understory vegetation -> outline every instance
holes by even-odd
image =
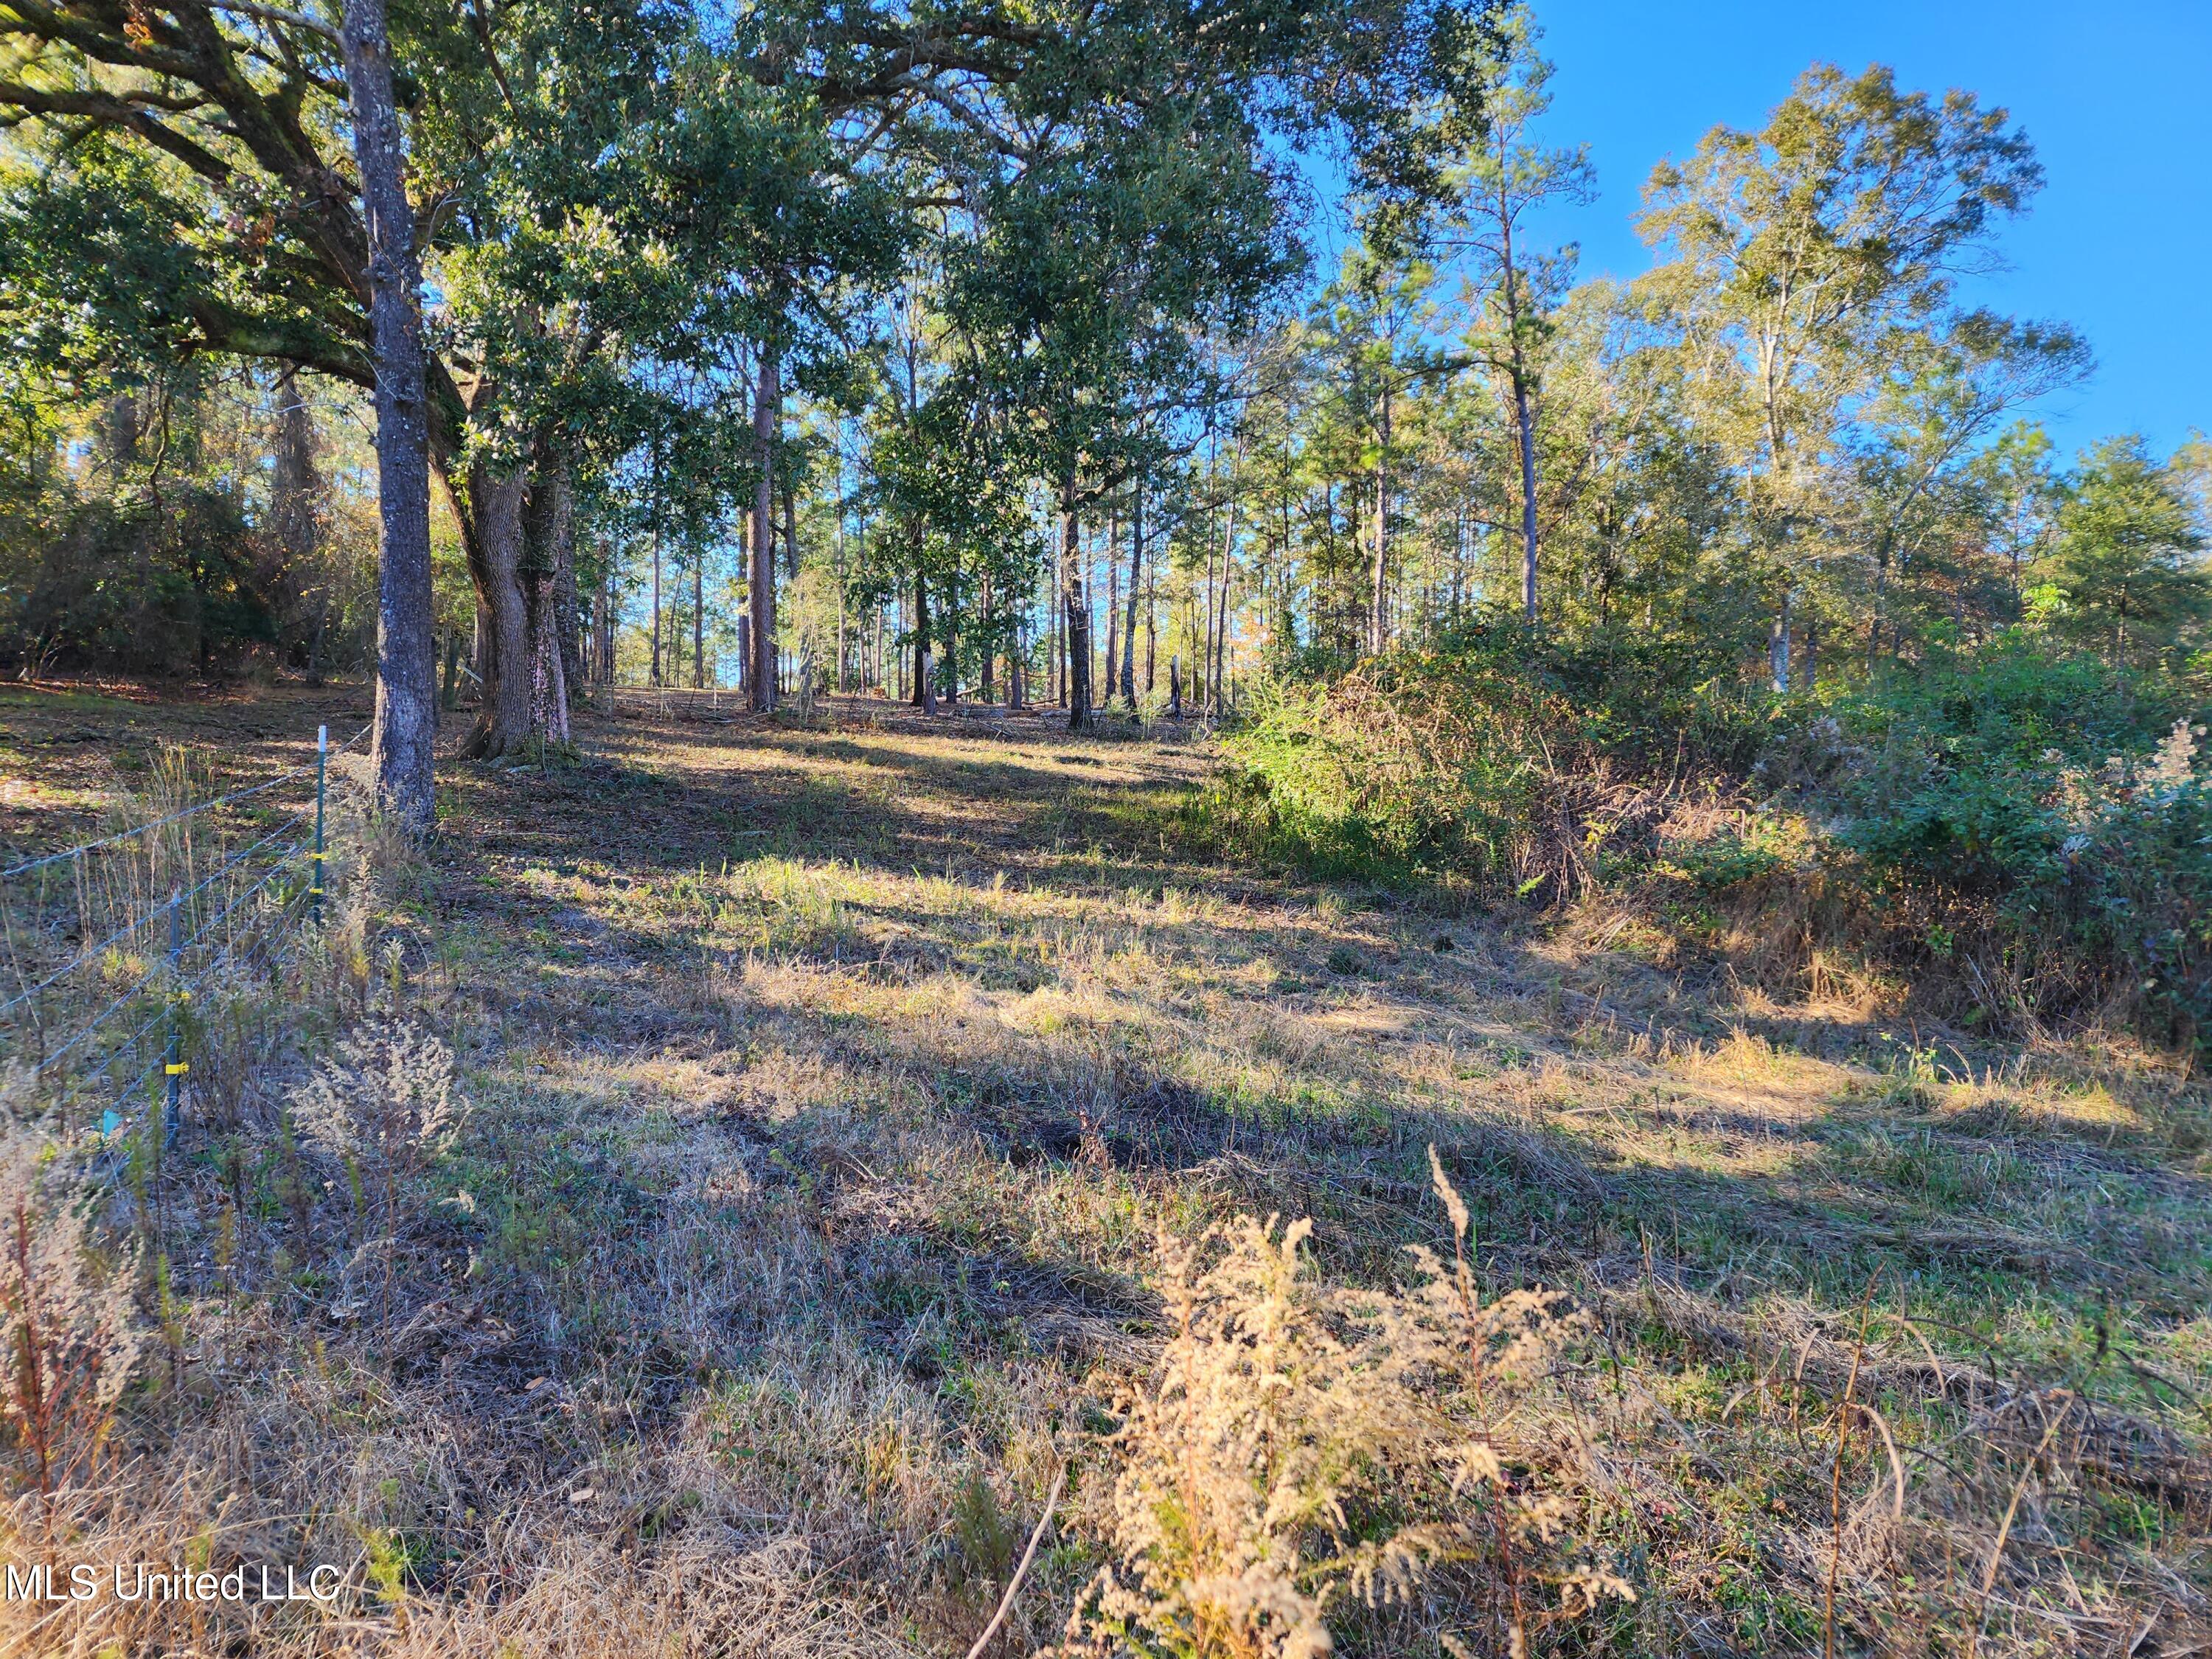
[[[1779,996],[1850,980],[1892,1018],[1918,1012],[2002,1036],[2115,1025],[2185,1055],[2212,1033],[2212,760],[2203,751],[2209,686],[2201,672],[2158,676],[2061,651],[2018,629],[1978,653],[1949,653],[1861,684],[1774,698],[1632,638],[1542,644],[1507,629],[1375,661],[1326,686],[1265,688],[1249,720],[1224,738],[1231,768],[1197,812],[1231,842],[1310,871],[1420,884],[1446,902],[1602,904],[1714,951]]]
[[[1194,1654],[2187,1652],[2208,1631],[2204,1152],[2212,1102],[2155,1049],[1906,1021],[1845,988],[1726,972],[1720,903],[1796,853],[1778,833],[1653,834],[1676,908],[1617,902],[1608,848],[1583,842],[1564,866],[1494,831],[1503,882],[1585,883],[1542,911],[1363,875],[1315,884],[1221,860],[1206,745],[1187,736],[1095,744],[1029,724],[928,721],[855,704],[800,722],[580,720],[580,759],[547,769],[457,766],[427,855],[344,820],[327,918],[297,953],[204,1003],[177,1139],[156,1109],[110,1131],[18,1077],[1,1258],[11,1559],[341,1565],[334,1603],[0,1603],[7,1638],[38,1652],[965,1654],[1006,1603],[990,1651]],[[41,690],[0,702],[12,804],[64,843],[180,746],[238,775],[297,757],[298,693],[179,705]],[[73,740],[90,719],[118,735],[115,757]]]

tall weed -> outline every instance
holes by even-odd
[[[1304,1249],[1311,1224],[1241,1217],[1189,1243],[1161,1235],[1164,1310],[1173,1332],[1155,1381],[1128,1397],[1110,1446],[1116,1469],[1110,1508],[1114,1564],[1099,1573],[1070,1622],[1064,1655],[1158,1650],[1195,1659],[1305,1659],[1333,1650],[1332,1613],[1412,1605],[1447,1568],[1460,1577],[1455,1600],[1515,1652],[1525,1651],[1531,1628],[1631,1591],[1617,1576],[1575,1559],[1571,1513],[1522,1448],[1508,1449],[1498,1425],[1536,1387],[1584,1322],[1557,1294],[1522,1290],[1485,1301],[1463,1255],[1469,1214],[1431,1152],[1434,1182],[1453,1220],[1454,1261],[1416,1246],[1414,1285],[1402,1291],[1329,1289],[1311,1274]]]

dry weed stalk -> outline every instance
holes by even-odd
[[[1308,1659],[1333,1650],[1328,1615],[1346,1597],[1372,1607],[1409,1603],[1448,1565],[1473,1574],[1501,1617],[1508,1651],[1524,1653],[1530,1626],[1633,1594],[1616,1575],[1572,1561],[1566,1500],[1510,1472],[1498,1425],[1584,1324],[1554,1292],[1520,1290],[1484,1303],[1464,1253],[1469,1214],[1437,1162],[1431,1168],[1455,1233],[1453,1265],[1416,1246],[1417,1284],[1404,1291],[1331,1291],[1303,1270],[1310,1223],[1240,1217],[1188,1243],[1162,1234],[1165,1311],[1174,1328],[1157,1384],[1130,1397],[1110,1445],[1118,1457],[1110,1538],[1118,1561],[1097,1577],[1070,1621],[1062,1653],[1102,1655],[1128,1648],[1209,1659]],[[1528,1603],[1546,1582],[1559,1589],[1558,1607],[1532,1617]]]
[[[0,1367],[5,1367],[0,1407],[25,1486],[37,1493],[46,1530],[52,1534],[57,1496],[89,1472],[112,1425],[115,1408],[133,1373],[143,1339],[132,1307],[130,1262],[96,1267],[75,1185],[64,1162],[47,1155],[36,1136],[17,1129],[0,1152]]]
[[[356,1216],[363,1217],[374,1187],[385,1250],[385,1298],[388,1307],[392,1273],[392,1246],[400,1231],[401,1192],[453,1147],[467,1115],[468,1106],[456,1087],[453,1050],[435,1036],[409,1021],[386,1017],[371,1020],[340,1039],[335,1054],[290,1096],[293,1115],[306,1143],[344,1167]],[[366,1245],[370,1237],[364,1223],[357,1242]]]

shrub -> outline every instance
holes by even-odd
[[[1595,883],[1604,859],[1649,849],[1667,797],[1698,767],[1747,765],[1764,735],[1764,711],[1724,676],[1696,677],[1714,665],[1671,645],[1607,633],[1571,643],[1536,639],[1512,626],[1471,630],[1437,653],[1397,653],[1369,661],[1328,685],[1262,684],[1246,720],[1223,738],[1230,772],[1211,803],[1216,816],[1255,830],[1279,854],[1317,874],[1384,876],[1449,872],[1520,892],[1572,896]]]
[[[2052,658],[2023,641],[2010,641],[1984,656],[1889,676],[1862,693],[1836,701],[1832,713],[1841,738],[1841,762],[1819,783],[1844,819],[1838,834],[1877,871],[1994,893],[2051,875],[2057,848],[2070,831],[2060,803],[2068,778],[2114,754],[2140,752],[2156,741],[2180,710],[2173,698],[2092,658]]]
[[[2110,1004],[2167,1041],[2194,1041],[2212,1000],[2212,792],[2184,682],[2156,682],[2088,658],[2055,658],[2014,639],[1979,658],[1893,678],[1837,707],[1844,758],[1808,799],[1835,811],[1833,837],[1861,862],[1863,879],[1877,896],[1927,894],[1979,907],[2008,950],[2038,960],[2036,1001],[2049,1013],[2067,1002]]]
[[[1224,736],[1224,775],[1201,810],[1314,874],[1391,879],[1437,875],[1503,894],[1567,900],[1615,878],[1680,880],[1731,905],[1780,907],[1742,931],[1790,945],[1781,954],[1808,972],[1811,951],[1845,939],[1985,1012],[2123,1018],[2165,1043],[2202,1041],[2212,999],[2212,827],[2199,740],[2203,681],[2054,653],[2036,635],[2014,631],[1982,653],[1899,665],[1851,691],[1778,698],[1719,672],[1715,662],[1664,638],[1538,641],[1513,628],[1471,630],[1443,652],[1372,659],[1328,685],[1264,684],[1245,722]],[[1753,817],[1747,810],[1762,793],[1777,810]]]
[[[1384,673],[1364,669],[1329,687],[1263,686],[1255,692],[1249,720],[1224,740],[1234,773],[1223,804],[1261,825],[1279,851],[1318,874],[1354,874],[1449,865],[1488,872],[1510,860],[1510,842],[1534,805],[1531,764],[1510,712],[1481,702],[1463,683],[1419,669]]]
[[[1463,1254],[1469,1214],[1431,1151],[1434,1180],[1455,1227],[1454,1262],[1416,1247],[1417,1282],[1406,1291],[1329,1291],[1307,1274],[1302,1248],[1310,1224],[1241,1218],[1188,1244],[1162,1235],[1165,1304],[1174,1330],[1156,1382],[1128,1400],[1112,1446],[1120,1461],[1111,1502],[1114,1563],[1097,1576],[1071,1621],[1063,1653],[1166,1652],[1194,1659],[1302,1659],[1332,1650],[1331,1611],[1349,1600],[1371,1607],[1413,1601],[1447,1565],[1476,1577],[1477,1597],[1519,1653],[1533,1626],[1632,1592],[1615,1575],[1571,1559],[1565,1504],[1528,1474],[1510,1481],[1495,1425],[1538,1385],[1582,1322],[1553,1293],[1521,1290],[1484,1303]],[[1557,1605],[1543,1606],[1545,1583],[1557,1587]]]
[[[200,670],[276,641],[281,599],[280,550],[247,524],[234,497],[218,489],[184,483],[170,487],[159,502],[92,501],[70,503],[54,521],[0,536],[0,658],[27,661],[35,669],[57,661],[112,665],[133,672],[182,672]]]
[[[373,1191],[387,1231],[397,1226],[400,1189],[453,1147],[468,1109],[455,1086],[453,1051],[437,1038],[411,1023],[389,1018],[374,1020],[341,1039],[337,1050],[290,1098],[301,1136],[312,1147],[342,1164],[347,1172],[357,1210],[365,1209]]]

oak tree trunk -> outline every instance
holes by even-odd
[[[477,670],[482,680],[478,718],[467,745],[469,754],[483,759],[524,749],[531,734],[529,618],[522,583],[524,562],[523,514],[528,475],[522,468],[503,475],[495,474],[489,462],[480,459],[471,465],[466,494],[468,516],[471,525],[471,574],[477,592],[481,625]]]
[[[502,474],[481,457],[471,465],[463,506],[465,537],[479,616],[478,672],[482,679],[479,715],[465,747],[471,756],[486,759],[516,752],[536,753],[569,742],[568,706],[572,691],[581,681],[570,679],[575,619],[562,591],[574,589],[574,488],[567,458],[550,444],[539,443],[530,463]]]
[[[385,0],[345,0],[341,35],[368,246],[369,309],[374,358],[380,529],[377,677],[372,751],[377,799],[410,834],[427,834],[434,823],[435,696],[428,499],[428,423],[414,215],[404,188],[403,145],[396,107]]]

